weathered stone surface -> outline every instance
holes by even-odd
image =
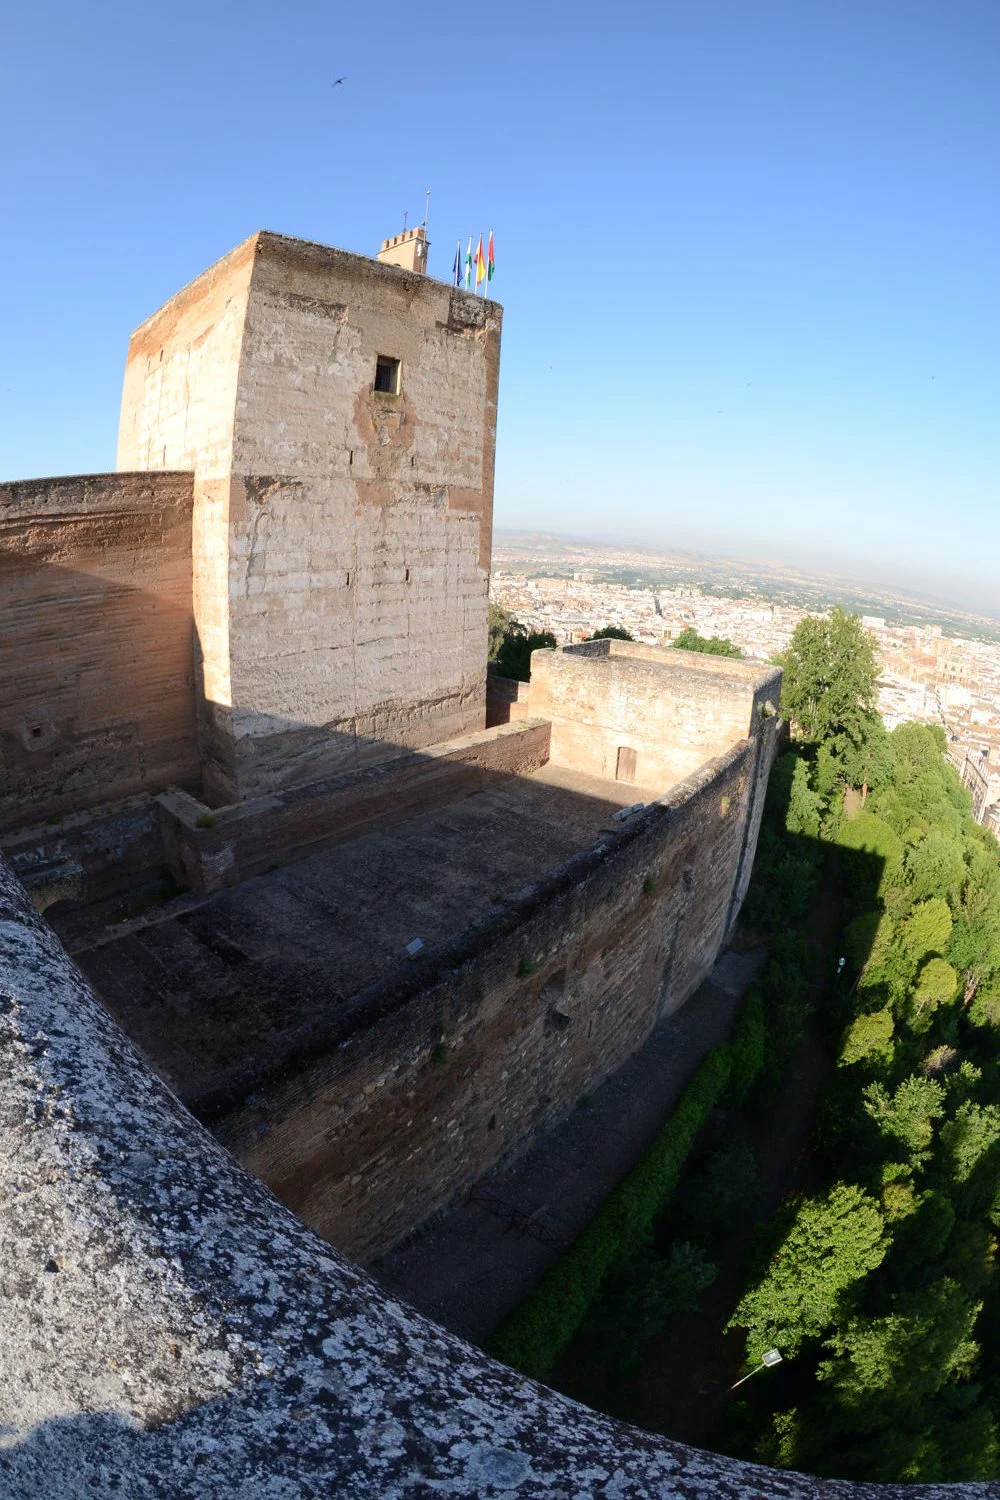
[[[552,762],[589,774],[611,778],[622,775],[620,751],[633,751],[629,770],[621,779],[660,789],[679,781],[747,735],[753,735],[766,702],[774,713],[780,694],[780,670],[775,667],[623,641],[603,639],[557,650],[534,651],[527,711],[533,716],[552,721]]]
[[[0,864],[0,1231],[0,1489],[6,1500],[82,1500],[96,1493],[189,1500],[239,1496],[243,1500],[413,1500],[417,1497],[644,1500],[746,1500],[767,1495],[779,1500],[896,1500],[911,1493],[925,1500],[997,1495],[997,1486],[855,1486],[765,1470],[689,1449],[602,1417],[504,1369],[387,1296],[311,1233],[223,1151],[148,1071],[88,989],[5,866]]]
[[[195,469],[194,601],[203,665],[202,733],[208,789],[220,803],[318,779],[395,745],[423,746],[484,727],[486,592],[489,565],[501,309],[445,284],[344,252],[260,232],[200,277],[137,330],[130,345],[118,453],[119,466]],[[399,393],[374,391],[375,361],[380,353],[400,361]]]
[[[505,780],[537,770],[549,759],[549,725],[536,720],[457,738],[416,753],[400,749],[375,761],[300,788],[277,792],[211,811],[188,793],[171,793],[158,798],[167,861],[178,881],[198,891],[209,891],[374,832],[397,825],[437,807],[458,801]]]
[[[0,832],[176,783],[197,792],[201,784],[194,718],[191,552],[192,480],[188,473],[140,473],[34,480],[0,486]]]
[[[78,956],[100,994],[158,1071],[215,1128],[227,1146],[312,1225],[354,1256],[369,1258],[392,1244],[606,1077],[641,1045],[661,1015],[680,1006],[710,970],[738,909],[776,740],[777,721],[770,720],[647,808],[622,822],[614,817],[636,788],[550,768],[534,773],[497,753],[537,738],[538,726],[512,726],[329,784],[332,807],[340,794],[371,822],[329,852],[221,892],[206,906]],[[222,812],[215,827],[199,829],[194,804],[185,813],[188,837],[230,863],[208,871],[222,886],[288,816],[308,828],[314,788]],[[433,810],[435,778],[469,774],[468,754],[478,751],[494,769],[480,794]],[[425,945],[415,960],[405,950],[414,936]]]

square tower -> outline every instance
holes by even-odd
[[[484,727],[485,656],[501,307],[411,270],[261,231],[207,271],[140,327],[130,341],[119,435],[118,469],[194,469],[193,570],[200,691],[200,731],[206,791],[226,803],[318,778],[391,753],[395,746],[420,747]]]

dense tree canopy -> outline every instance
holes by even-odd
[[[775,1400],[769,1415],[759,1415],[751,1442],[735,1447],[767,1461],[846,1477],[927,1481],[1000,1478],[1000,1301],[997,1270],[1000,1204],[1000,846],[970,817],[970,800],[945,758],[945,738],[938,728],[905,723],[889,734],[871,722],[875,661],[858,623],[834,613],[828,622],[805,621],[796,633],[783,704],[795,717],[799,740],[775,767],[771,786],[785,815],[782,837],[766,822],[746,911],[773,931],[797,916],[796,885],[783,876],[792,861],[803,879],[810,848],[835,846],[847,902],[841,948],[848,963],[830,1017],[839,1010],[836,1068],[820,1112],[811,1170],[869,1205],[853,1274],[851,1221],[822,1213],[823,1193],[811,1198],[807,1234],[799,1206],[766,1269],[754,1272],[731,1321],[747,1330],[748,1363],[771,1341],[796,1360],[794,1408]],[[832,794],[857,783],[859,764],[871,790],[868,798]],[[748,1387],[759,1409],[781,1382]],[[843,659],[836,671],[828,654],[843,648]]]
[[[744,1283],[728,1304],[730,1330],[744,1330],[747,1372],[770,1346],[781,1350],[784,1364],[729,1398],[712,1441],[747,1457],[818,1473],[874,1481],[997,1480],[1000,1463],[1000,844],[971,819],[971,799],[945,758],[945,737],[938,728],[906,723],[887,734],[874,711],[875,665],[871,643],[857,619],[835,610],[826,620],[804,620],[786,657],[785,707],[798,732],[772,769],[754,871],[741,919],[768,945],[766,969],[740,1023],[742,1062],[731,1064],[729,1096],[714,1125],[716,1148],[703,1153],[642,1254],[633,1256],[601,1336],[617,1328],[617,1380],[636,1346],[692,1303],[719,1263],[719,1289],[740,1273]],[[825,1052],[814,1130],[782,1164],[795,1189],[768,1221],[769,1176],[752,1122],[778,1114]],[[732,1261],[733,1225],[755,1222],[753,1246]]]
[[[889,1245],[884,1236],[884,1219],[876,1200],[858,1186],[839,1183],[822,1198],[806,1199],[800,1206],[788,1232],[771,1261],[764,1278],[743,1298],[732,1317],[732,1325],[746,1328],[749,1358],[756,1360],[772,1345],[785,1355],[795,1355],[804,1339],[822,1334],[832,1323],[840,1299],[850,1286],[880,1264]]]
[[[626,641],[633,641],[634,639],[630,632],[622,627],[610,625],[594,631],[592,635],[585,638],[590,640],[611,639]]]
[[[856,614],[847,614],[839,605],[823,617],[806,617],[796,627],[790,645],[780,658],[783,670],[782,709],[804,739],[817,747],[817,792],[827,797],[839,783],[864,788],[886,781],[890,763],[884,728],[876,710],[876,685],[878,673],[874,643]]]

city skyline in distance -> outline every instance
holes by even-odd
[[[546,547],[555,551],[580,548],[606,553],[644,556],[652,569],[657,563],[703,577],[705,583],[713,582],[712,575],[731,573],[744,587],[766,582],[770,589],[781,584],[836,603],[856,599],[858,608],[878,605],[904,613],[908,603],[922,616],[933,617],[936,613],[953,622],[968,621],[963,627],[973,633],[979,621],[991,635],[1000,623],[1000,603],[994,591],[976,590],[957,580],[928,587],[934,581],[921,577],[920,571],[901,568],[893,578],[891,568],[873,564],[870,572],[853,569],[848,560],[811,557],[807,554],[763,557],[734,549],[679,544],[634,533],[564,533],[547,527],[527,528],[496,524],[494,528],[494,564],[510,561],[507,555],[522,545],[537,553],[539,562]],[[611,555],[607,565],[615,566]]]

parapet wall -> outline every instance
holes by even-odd
[[[23,481],[0,487],[0,832],[175,784],[197,791],[201,783],[194,718],[191,558],[192,479],[189,474],[161,472]]]
[[[548,1500],[579,1494],[603,1500],[944,1500],[987,1500],[996,1485],[854,1485],[765,1469],[692,1449],[599,1415],[513,1373],[391,1298],[305,1227],[223,1151],[149,1071],[92,993],[0,859],[0,1234],[4,1301],[0,1332],[0,1491],[11,1500],[85,1500],[97,1493],[128,1495],[133,1500],[197,1500],[238,1496],[404,1500],[431,1493],[440,1500],[500,1496]]]
[[[681,780],[710,758],[753,732],[765,702],[777,709],[781,670],[702,654],[604,639],[561,649],[543,649],[532,652],[529,715],[552,721],[552,761],[584,774],[632,782],[644,788],[659,788]],[[621,752],[633,752],[626,762]]]
[[[549,724],[534,721],[485,731],[420,752],[399,752],[393,757],[313,784],[212,810],[184,792],[168,793],[157,799],[165,860],[179,883],[200,892],[207,892],[396,824],[484,789],[493,782],[537,770],[549,757]]]
[[[427,952],[405,972],[355,998],[351,1035],[332,1051],[300,1065],[214,1125],[223,1143],[312,1226],[362,1261],[380,1254],[542,1127],[562,1115],[638,1049],[661,1016],[677,1008],[709,973],[734,921],[745,870],[749,871],[769,766],[776,748],[778,720],[766,720],[753,740],[745,739],[539,883],[515,895],[441,949]]]

